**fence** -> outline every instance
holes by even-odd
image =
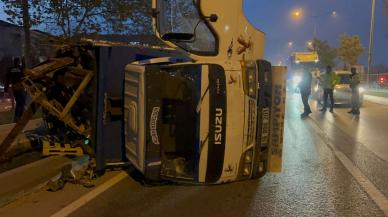
[[[369,87],[370,89],[383,90],[388,90],[388,73],[382,73],[378,74],[370,74],[369,77]]]

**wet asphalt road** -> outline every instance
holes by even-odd
[[[384,141],[388,141],[388,131],[380,132],[388,127],[388,122],[384,121],[388,113],[388,108],[381,106],[366,103],[363,113],[359,119],[346,114],[347,109],[343,108],[336,109],[335,114],[314,112],[310,118],[303,120],[299,119],[300,104],[298,96],[291,94],[288,98],[285,132],[284,163],[283,172],[279,174],[269,174],[260,180],[255,180],[217,186],[175,186],[145,187],[130,178],[123,180],[82,207],[74,212],[71,216],[76,217],[93,216],[97,217],[160,216],[172,217],[193,216],[302,216],[385,216],[383,213],[336,157],[326,142],[331,142],[349,158],[372,182],[388,198],[388,165],[384,151],[380,152],[380,148],[384,149]],[[368,124],[377,130],[362,131]],[[327,141],[321,135],[327,135]],[[377,141],[371,145],[370,141]],[[379,111],[376,114],[370,111]],[[317,133],[318,128],[321,132]]]

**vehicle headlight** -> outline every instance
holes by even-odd
[[[249,89],[249,93],[250,97],[251,95],[255,95],[253,94],[255,93],[253,88],[251,86]]]
[[[294,75],[293,80],[294,84],[299,85],[302,80],[302,77],[299,75]]]
[[[319,86],[317,84],[314,88],[314,91],[317,92],[318,92],[319,88]]]
[[[364,93],[365,92],[365,88],[361,87],[359,87],[359,93]]]
[[[251,173],[251,164],[246,164],[244,165],[243,174],[245,176],[249,176]]]
[[[244,162],[247,163],[251,163],[252,161],[253,155],[253,151],[251,150],[246,152]]]
[[[247,150],[244,154],[242,167],[243,165],[242,171],[242,175],[245,176],[250,176],[251,174],[253,158],[253,148]]]
[[[256,98],[257,87],[256,70],[255,64],[254,62],[247,65],[246,70],[243,71],[244,81],[244,90],[245,94],[249,96],[249,97]]]

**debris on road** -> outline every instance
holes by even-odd
[[[88,155],[83,155],[85,156],[78,157],[74,159],[72,164],[68,164],[61,168],[61,172],[56,176],[51,179],[47,184],[47,190],[54,192],[63,189],[66,183],[78,184],[88,188],[94,187],[93,181],[96,177],[94,172],[96,165],[95,159],[89,157]]]

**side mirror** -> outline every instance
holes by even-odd
[[[194,34],[190,33],[166,33],[162,35],[161,38],[166,41],[190,41],[194,38]]]

